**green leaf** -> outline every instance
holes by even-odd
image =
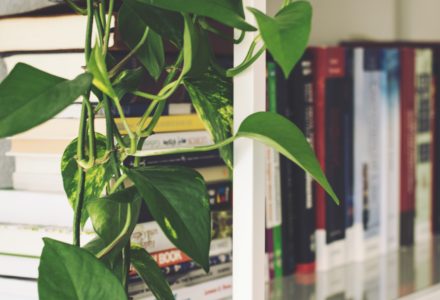
[[[326,178],[312,149],[301,131],[291,122],[287,119],[275,113],[269,112],[259,112],[249,116],[242,122],[236,135],[238,137],[245,137],[257,140],[275,149],[307,172],[321,185],[337,204],[339,204],[339,200]]]
[[[163,44],[161,36],[155,32],[150,27],[147,37],[145,41],[135,54],[141,63],[155,80],[158,78],[162,72],[165,62]],[[131,49],[135,48],[141,40],[149,26],[139,14],[135,12],[130,4],[130,0],[127,5],[125,1],[124,2],[119,13],[118,26],[123,40],[127,45]]]
[[[140,84],[142,79],[146,78],[146,73],[142,67],[137,67],[139,68],[125,70],[120,73],[113,82],[114,89],[119,99],[121,99],[128,92],[134,91],[138,88]]]
[[[175,246],[180,249],[202,266],[205,270],[209,270],[209,250],[211,238],[211,222],[209,201],[206,186],[202,177],[199,173],[191,169],[179,166],[147,166],[127,170],[127,174],[132,181],[146,203],[151,213],[166,235]]]
[[[118,278],[121,283],[124,277],[124,272],[122,265],[122,255],[117,246],[116,248],[107,255],[99,260]],[[91,253],[94,257],[95,256],[108,245],[103,239],[98,236],[92,240],[82,247],[84,249]]]
[[[233,119],[232,92],[232,79],[221,75],[210,68],[204,75],[196,79],[189,79],[184,81],[185,86],[190,96],[192,103],[211,135],[216,144],[228,138],[232,135]],[[227,165],[232,169],[232,145],[230,144],[220,148],[220,154]]]
[[[184,29],[184,46],[183,50],[184,62],[182,73],[185,74],[185,77],[198,77],[204,73],[207,69],[209,65],[211,59],[211,55],[208,41],[207,36],[205,32],[198,24],[194,24],[190,16],[186,15],[184,17],[185,24]]]
[[[80,176],[76,160],[77,148],[77,139],[74,139],[66,148],[62,156],[61,171],[64,189],[68,197],[69,202],[73,209],[76,207],[77,199],[77,189],[79,177]],[[111,168],[106,164],[100,164],[102,165],[97,165],[86,171],[85,181],[84,202],[82,213],[81,223],[83,226],[88,218],[88,214],[85,207],[88,202],[99,197],[102,193],[107,183],[112,176]],[[100,134],[96,134],[96,145],[97,157],[101,157],[105,154],[106,146],[106,137]]]
[[[209,17],[222,23],[246,31],[255,31],[254,27],[245,21],[242,1],[238,0],[184,0],[186,1],[178,0],[138,0],[138,2],[148,4],[165,9],[178,12],[195,14],[201,16]]]
[[[273,18],[266,15],[257,9],[249,8],[256,18],[260,32],[266,46],[276,62],[280,65],[286,78],[288,77],[294,66],[301,57],[305,50],[307,45],[311,29],[312,7],[308,1],[296,1],[281,9]]]
[[[40,262],[39,271],[38,286],[39,298],[46,300],[57,300],[61,299],[66,300],[113,299],[127,299],[124,288],[113,274],[106,268],[104,264],[87,251],[77,247],[59,242],[45,237],[44,242],[44,246]]]
[[[92,80],[93,85],[105,94],[114,99],[117,99],[117,96],[112,86],[108,73],[107,68],[104,57],[102,53],[102,48],[97,45],[93,48],[91,56],[87,65],[87,69],[93,76],[93,82]]]
[[[162,271],[158,266],[154,260],[149,254],[146,250],[138,246],[131,246],[131,251],[130,256],[131,262],[139,275],[147,285],[151,291],[158,300],[174,300],[174,296],[168,283]]]
[[[82,95],[86,94],[90,90],[92,78],[90,74],[84,74],[80,75],[73,80],[68,80],[58,77],[52,75],[22,63],[18,63],[6,78],[0,84],[0,138],[14,135],[30,129],[50,119],[60,112]]]
[[[135,189],[126,189],[116,193],[106,198],[101,198],[89,201],[87,204],[87,210],[90,216],[95,231],[105,242],[110,243],[121,233],[126,222],[127,216],[128,203],[132,202],[131,209],[131,222],[125,242],[128,240],[138,220],[139,212],[140,212],[141,198]],[[119,244],[123,245],[126,243],[122,242]],[[116,202],[112,200],[116,198]]]
[[[183,40],[183,19],[181,14],[149,5],[135,0],[124,0],[119,13],[118,22],[129,24],[131,22],[141,22],[144,24],[144,28],[149,27],[164,38],[172,43],[179,48],[182,46]],[[130,21],[131,18],[137,21]]]

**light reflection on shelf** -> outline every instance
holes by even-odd
[[[299,274],[272,281],[267,290],[266,299],[275,300],[365,300],[386,300],[397,299],[412,294],[440,283],[440,238],[436,238],[433,242],[421,244],[410,248],[402,248],[399,252],[391,253],[368,261],[351,264],[325,272],[319,272],[311,274]]]

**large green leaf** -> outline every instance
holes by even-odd
[[[276,62],[280,65],[286,78],[291,71],[304,52],[307,45],[311,28],[312,8],[308,1],[296,1],[281,9],[273,18],[266,15],[257,9],[249,8],[256,18],[260,32],[266,46]]]
[[[99,198],[88,202],[87,206],[87,210],[90,216],[95,231],[105,242],[110,243],[122,232],[127,219],[127,210],[129,206],[129,202],[131,202],[130,209],[131,207],[131,221],[127,236],[124,240],[127,242],[138,220],[141,202],[141,199],[138,193],[133,189],[126,189],[106,198]],[[120,242],[121,246],[126,243]]]
[[[168,283],[162,271],[158,266],[154,260],[148,253],[146,250],[138,246],[132,246],[130,256],[131,262],[139,275],[147,285],[156,298],[158,300],[173,300],[174,296]]]
[[[209,65],[211,57],[210,49],[209,44],[206,33],[198,24],[194,24],[190,16],[186,14],[184,18],[185,23],[184,30],[184,50],[183,48],[184,62],[182,72],[185,76],[187,78],[191,77],[196,78],[203,74],[207,69]]]
[[[100,91],[114,99],[116,99],[117,95],[112,86],[108,73],[106,63],[104,57],[102,53],[102,49],[97,43],[93,50],[90,58],[87,64],[87,69],[93,76],[93,80],[92,82],[94,86],[100,90]]]
[[[145,201],[151,213],[171,242],[202,266],[205,270],[209,270],[209,251],[211,236],[210,208],[206,186],[202,177],[199,173],[191,169],[179,166],[147,166],[127,170],[127,174],[134,184]]]
[[[0,138],[10,136],[25,131],[46,121],[53,117],[69,105],[80,96],[85,94],[90,90],[92,77],[89,73],[80,75],[73,80],[68,80],[54,76],[25,64],[18,63],[6,78],[0,84]]]
[[[146,20],[135,11],[131,5],[132,1],[125,2],[125,0],[119,12],[118,26],[123,40],[129,48],[133,49],[138,45],[149,26],[145,21]],[[140,62],[148,71],[153,78],[157,79],[162,72],[165,63],[163,43],[160,35],[159,35],[150,28],[148,32],[147,38],[140,48],[136,52],[136,56]],[[152,9],[156,9],[153,6]]]
[[[66,148],[62,156],[61,169],[63,180],[64,189],[68,197],[69,202],[73,209],[76,207],[77,199],[77,189],[79,177],[80,176],[76,159],[77,151],[77,139],[74,139]],[[111,168],[106,164],[99,164],[87,170],[85,178],[84,204],[82,212],[81,224],[84,225],[88,217],[86,206],[88,202],[97,198],[101,195],[107,183],[112,176]],[[104,155],[106,147],[106,140],[105,136],[96,133],[96,146],[97,156],[101,157]]]
[[[122,300],[127,298],[123,287],[115,276],[106,268],[104,264],[87,251],[80,248],[53,240],[45,238],[43,252],[40,260],[38,286],[39,298],[46,300],[58,300],[62,299],[69,300],[112,299]]]
[[[233,119],[232,94],[232,79],[219,74],[210,68],[204,75],[199,78],[185,80],[184,84],[190,96],[192,103],[211,135],[216,144],[228,138],[232,135]],[[232,169],[232,146],[230,144],[220,148],[220,154],[227,165]]]
[[[137,0],[140,2],[148,4],[169,10],[186,13],[192,13],[197,15],[209,17],[222,23],[242,30],[251,31],[256,29],[245,21],[242,1],[238,0],[184,0],[186,1],[178,0]]]
[[[259,112],[249,116],[242,122],[236,135],[238,137],[245,137],[257,140],[275,149],[306,171],[319,183],[334,200],[337,204],[340,202],[326,178],[318,162],[310,145],[301,131],[291,122],[287,119],[275,113],[269,112]]]
[[[165,39],[171,42],[179,48],[182,46],[183,38],[183,19],[181,14],[143,3],[136,0],[125,0],[120,8],[119,17],[119,22],[129,23],[131,21],[125,19],[130,18],[137,20],[133,22],[141,22],[144,24],[144,28],[149,27],[160,35]]]

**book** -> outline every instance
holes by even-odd
[[[415,49],[416,103],[415,102],[416,117],[416,152],[415,156],[416,160],[415,169],[416,173],[415,202],[416,200],[414,238],[417,243],[431,239],[432,233],[432,164],[431,155],[432,151],[432,135],[433,115],[432,110],[433,106],[432,73],[432,51],[429,49]]]
[[[400,189],[400,246],[407,246],[413,245],[414,241],[415,194],[416,181],[415,174],[415,149],[416,127],[415,96],[415,50],[409,47],[405,47],[401,49],[401,103],[401,153],[400,166],[401,170]]]
[[[268,263],[269,269],[269,279],[283,277],[283,266],[282,259],[283,255],[282,250],[282,216],[280,166],[280,154],[272,148],[266,147],[266,202],[266,248],[269,261]],[[276,84],[277,86],[276,68],[275,64],[269,64],[267,66],[267,76],[268,88],[267,93],[268,111],[275,112],[277,111],[277,93]]]
[[[4,16],[11,15],[21,14],[41,9],[51,7],[62,4],[64,0],[3,0],[2,5],[0,9],[0,16]]]
[[[25,132],[16,135],[14,138],[19,139],[73,139],[77,137],[79,124],[79,119],[51,119],[42,124],[35,127]],[[161,116],[155,129],[155,132],[161,133],[166,132],[200,131],[205,130],[204,126],[198,115],[194,114],[189,115]],[[95,131],[99,133],[105,134],[105,119],[101,118],[95,118]],[[131,130],[135,130],[138,122],[140,118],[127,118],[127,120]],[[119,129],[122,129],[121,133],[126,133],[123,125],[120,119],[118,118],[114,120]]]
[[[293,243],[291,254],[286,254],[286,257],[293,254],[295,261],[295,269],[296,273],[309,273],[315,271],[315,204],[312,177],[295,164],[284,158],[281,163],[288,169],[282,175],[287,177],[282,181],[285,185],[285,190],[286,197],[283,201],[286,209],[288,209],[283,216],[292,228],[286,230],[292,230],[289,243]],[[313,82],[313,57],[311,51],[306,51],[286,83],[288,85],[285,98],[280,98],[280,108],[279,112],[289,118],[304,134],[304,135],[313,148],[314,134],[314,113],[313,109],[314,105],[315,97]],[[278,77],[282,79],[282,75],[279,69]]]
[[[322,169],[327,173],[327,163],[331,157],[326,158],[327,135],[326,108],[326,104],[329,99],[336,96],[329,93],[342,92],[334,87],[345,77],[345,50],[340,47],[316,47],[312,49],[314,60],[314,81],[315,91],[314,114],[314,125],[315,129],[314,140],[314,149]],[[329,269],[344,264],[346,259],[345,226],[345,215],[344,208],[340,209],[331,199],[327,197],[325,191],[315,183],[314,188],[316,204],[316,268],[320,271]],[[330,180],[336,180],[337,178],[329,176]]]
[[[354,260],[362,260],[376,256],[386,248],[384,243],[386,228],[384,223],[386,199],[387,194],[385,189],[387,166],[385,162],[386,148],[386,130],[380,130],[386,123],[387,114],[385,93],[386,89],[386,74],[381,67],[382,54],[381,49],[368,48],[370,49],[354,48],[354,88],[355,92],[354,105],[354,208],[354,238],[353,242]]]
[[[87,20],[87,16],[71,14],[63,15],[51,15],[45,16],[41,15],[35,16],[24,16],[4,18],[0,18],[0,36],[2,36],[2,42],[0,46],[0,52],[30,52],[60,50],[80,50],[84,49]],[[115,46],[113,32],[110,37],[109,46]],[[96,40],[97,36],[96,28],[92,35],[92,40]],[[114,27],[114,18],[112,18],[113,25]],[[45,33],[43,34],[35,34],[37,33]]]

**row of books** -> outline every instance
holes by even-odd
[[[37,280],[39,259],[43,245],[42,238],[49,237],[69,243],[72,239],[72,227],[73,213],[65,195],[60,165],[64,149],[77,136],[81,104],[78,100],[52,119],[30,130],[7,139],[0,140],[0,237],[9,243],[0,243],[0,277],[21,279],[24,285]],[[140,165],[182,165],[197,169],[206,180],[211,208],[212,226],[210,256],[211,269],[208,275],[184,253],[176,248],[167,238],[149,212],[147,206],[142,204],[140,216],[131,238],[132,242],[141,245],[151,254],[166,276],[177,299],[221,299],[231,295],[232,253],[232,188],[229,171],[221,159],[217,150],[203,153],[187,153],[142,159]],[[0,7],[0,15],[8,15],[0,19],[0,35],[3,41],[0,46],[0,83],[18,62],[23,62],[60,77],[71,79],[83,72],[84,60],[83,52],[85,21],[83,16],[71,14],[62,1],[37,0],[33,1],[19,1]],[[184,89],[179,89],[169,100],[152,136],[145,141],[143,150],[179,148],[207,145],[212,143],[211,137],[195,112]],[[123,97],[122,106],[129,125],[136,126],[148,105],[147,101],[138,101],[137,96]],[[154,299],[153,295],[134,270],[129,277],[129,294],[132,299]],[[112,32],[110,47],[112,55],[118,60],[128,53],[116,40]],[[83,245],[96,237],[90,220],[84,227],[81,240]],[[160,86],[147,76],[138,88],[154,92]],[[100,112],[95,119],[95,132],[106,134],[105,120]],[[136,69],[141,65],[133,58],[127,65]],[[118,119],[118,113],[114,111],[117,126],[124,135],[124,129]],[[36,12],[29,10],[33,8],[44,9]],[[166,58],[172,59],[175,54],[171,53]],[[92,103],[96,103],[98,99],[91,98]],[[35,32],[45,32],[36,36]],[[126,164],[132,163],[128,158]]]
[[[290,77],[286,80],[277,66],[269,60],[268,65],[268,106],[293,121],[304,133],[316,152],[319,161],[336,193],[343,202],[339,206],[299,168],[282,157],[272,156],[268,163],[268,198],[274,197],[275,208],[266,211],[281,211],[278,222],[282,232],[279,236],[280,242],[275,242],[276,238],[267,241],[274,244],[268,255],[273,277],[277,274],[307,273],[316,270],[326,270],[355,261],[361,261],[395,251],[403,247],[431,240],[433,236],[440,233],[440,193],[437,185],[440,160],[437,154],[440,141],[440,118],[435,117],[440,101],[440,90],[439,45],[431,44],[348,42],[336,47],[313,47],[307,50]],[[265,220],[273,220],[268,213]]]

